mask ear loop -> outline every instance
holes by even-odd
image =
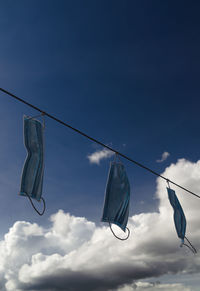
[[[42,200],[43,204],[43,208],[42,212],[39,212],[35,206],[29,194],[25,192],[25,193],[27,196],[34,210],[41,216],[43,215],[46,209],[46,204],[44,199],[42,196],[39,202],[41,202]],[[28,118],[31,119],[33,119],[38,117],[42,117],[43,134],[44,137],[45,121],[45,114],[43,111],[41,114],[33,117]],[[43,140],[43,144],[44,146],[44,142]]]
[[[190,245],[188,245],[184,243],[184,239],[183,238],[180,246],[180,247],[184,246],[188,247],[195,255],[197,252],[197,251],[193,245],[191,243],[186,236],[184,238],[186,239],[189,244]],[[171,180],[167,179],[166,181],[168,185],[168,188],[171,189],[170,186],[169,181]]]
[[[114,158],[113,162],[116,163],[117,157],[117,153],[115,152]]]
[[[109,221],[109,226],[111,231],[116,238],[122,241],[124,241],[128,239],[130,235],[130,231],[128,227],[126,227],[126,228],[128,232],[127,237],[125,238],[121,238],[116,235],[113,230],[110,222]]]
[[[168,179],[166,179],[167,184],[169,189],[171,189],[170,186],[169,182],[171,181]]]
[[[183,240],[182,244],[179,246],[182,247],[183,245],[187,247],[195,254],[197,254],[197,250],[196,249],[187,238],[185,235],[185,238],[189,244],[190,245],[185,244]]]
[[[120,163],[122,163],[117,152],[115,152],[115,154],[113,162],[116,163],[118,161]]]
[[[42,200],[43,204],[43,208],[42,212],[39,212],[35,206],[31,198],[28,193],[25,192],[25,193],[27,196],[34,210],[41,216],[43,215],[46,209],[46,204],[44,199],[43,198],[42,196],[39,202],[41,202]]]

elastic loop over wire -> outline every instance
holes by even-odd
[[[170,180],[168,179],[166,179],[167,184],[169,189],[170,189],[170,183],[169,185]]]
[[[116,235],[113,230],[110,222],[109,221],[109,226],[111,231],[116,238],[122,241],[124,241],[128,239],[130,235],[130,231],[128,227],[125,228],[128,230],[128,233],[126,238],[121,238]]]
[[[45,128],[45,114],[46,116],[45,112],[42,112],[39,114],[29,118],[30,120],[33,119],[40,117],[42,117],[43,128]]]
[[[121,161],[117,152],[115,152],[115,154],[113,162],[116,163],[117,163],[117,159],[118,161],[119,162],[121,163]]]
[[[43,215],[46,209],[46,205],[45,200],[41,197],[40,201],[38,202],[42,201],[43,203],[43,208],[42,212],[39,212],[32,201],[32,200],[28,193],[25,192],[25,193],[27,196],[29,200],[30,201],[33,208],[41,217]]]

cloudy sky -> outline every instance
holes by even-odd
[[[200,25],[198,1],[158,1],[76,0],[72,1],[2,0],[0,12],[0,73],[1,87],[12,92],[112,147],[195,192],[200,193],[200,149],[199,94],[200,42],[199,35]],[[45,173],[43,193],[47,206],[45,215],[40,217],[35,213],[27,199],[18,195],[22,169],[26,155],[23,143],[23,115],[37,115],[37,113],[0,92],[0,130],[1,134],[0,155],[0,290],[5,291],[43,290],[48,291],[67,290],[108,291],[153,290],[198,291],[200,284],[200,232],[199,228],[200,214],[200,200],[176,188],[176,192],[184,210],[187,221],[187,235],[199,252],[195,257],[187,248],[180,248],[180,241],[177,237],[173,223],[173,213],[167,197],[166,182],[124,160],[131,187],[130,215],[128,225],[131,231],[130,239],[122,242],[115,239],[106,224],[101,222],[105,188],[110,161],[114,158],[112,153],[47,118],[45,134]]]

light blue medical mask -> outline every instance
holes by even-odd
[[[44,171],[44,128],[42,123],[38,120],[30,117],[24,116],[24,143],[27,150],[27,155],[23,169],[21,181],[21,185],[20,194],[21,196],[25,196],[29,198],[32,205],[39,215],[43,215],[45,208],[45,202],[42,196],[43,179]],[[44,204],[44,209],[41,214],[35,207],[31,199],[35,199],[38,201],[42,200]]]
[[[175,191],[170,188],[167,187],[169,201],[173,208],[174,212],[174,222],[176,230],[178,236],[181,240],[181,246],[185,245],[186,246],[194,253],[196,253],[196,250],[192,245],[185,235],[186,229],[186,219],[183,210],[179,201],[175,193]],[[190,246],[189,246],[183,242],[185,238],[188,242]]]
[[[129,214],[130,189],[129,181],[123,164],[120,162],[113,161],[115,162],[111,162],[108,178],[105,195],[104,207],[103,211],[102,222],[108,222],[111,227],[111,222],[117,225],[125,232]],[[111,229],[114,235],[118,238],[114,233],[112,227]],[[128,237],[130,232],[128,228]]]

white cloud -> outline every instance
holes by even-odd
[[[163,152],[163,155],[162,153],[161,159],[156,160],[157,163],[161,163],[167,159],[170,155],[170,153],[168,152]]]
[[[96,151],[93,153],[87,156],[88,160],[89,158],[90,163],[93,163],[99,165],[101,160],[104,159],[110,158],[110,157],[114,155],[115,153],[107,149],[103,149],[103,150]]]
[[[171,291],[169,290],[176,291],[190,291],[192,290],[188,287],[186,287],[181,284],[162,284],[159,282],[151,283],[153,282],[136,282],[134,283],[129,285],[125,285],[122,287],[117,289],[117,291],[131,291],[135,290],[140,291],[146,290],[147,291]],[[110,291],[112,291],[111,289]]]
[[[158,212],[150,213],[143,213],[129,217],[130,238],[126,241],[122,242],[114,238],[107,226],[98,227],[93,223],[82,217],[75,217],[60,210],[50,217],[50,224],[47,229],[36,224],[23,221],[18,221],[13,225],[0,243],[0,291],[6,291],[42,290],[47,291],[69,290],[77,291],[81,290],[96,291],[116,290],[125,291],[134,290],[133,286],[137,286],[137,290],[178,290],[190,291],[189,287],[179,284],[158,284],[152,287],[152,283],[137,282],[147,278],[158,277],[162,275],[183,273],[187,274],[200,273],[200,258],[199,253],[195,256],[186,248],[179,248],[180,241],[176,235],[173,219],[173,212],[167,197],[166,182],[158,178],[156,196],[159,200]],[[163,174],[170,179],[200,194],[200,161],[194,163],[181,159],[175,164],[170,165]],[[187,235],[197,249],[200,249],[200,231],[199,227],[200,215],[199,209],[200,200],[178,189],[175,189],[184,210],[187,220]]]

